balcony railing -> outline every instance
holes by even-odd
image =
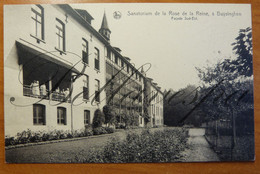
[[[50,100],[62,102],[70,102],[70,97],[68,97],[69,93],[69,91],[60,92],[54,91],[49,94],[49,90],[41,90],[40,88],[28,86],[29,85],[24,85],[23,88],[23,95],[29,97],[37,98],[41,99],[45,99]]]

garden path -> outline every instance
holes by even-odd
[[[215,152],[210,147],[204,136],[205,132],[205,130],[201,128],[191,128],[189,131],[189,136],[188,143],[190,147],[191,148],[187,149],[183,152],[185,156],[185,157],[183,161],[188,162],[202,162],[215,161],[219,161],[219,158]]]

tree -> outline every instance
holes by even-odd
[[[106,105],[103,107],[103,111],[105,118],[105,124],[115,124],[116,122],[116,115],[114,110],[112,106],[108,105]]]
[[[93,128],[101,127],[105,120],[105,119],[104,115],[100,109],[97,109],[94,113],[93,124]]]
[[[252,76],[253,72],[253,66],[252,61],[253,63],[252,56],[253,52],[252,51],[252,31],[249,27],[245,29],[240,29],[238,37],[234,40],[236,40],[232,45],[234,46],[233,49],[234,50],[236,55],[237,55],[237,59],[233,60],[230,65],[230,71],[237,71],[238,75],[242,75],[246,77],[248,77]]]
[[[205,114],[206,120],[218,120],[223,119],[230,120],[232,125],[233,131],[233,143],[232,147],[234,147],[236,140],[236,133],[237,131],[236,126],[237,122],[236,120],[240,113],[246,114],[248,112],[247,116],[254,116],[250,112],[253,106],[253,91],[252,78],[247,78],[252,76],[253,71],[252,70],[252,38],[251,27],[246,29],[241,29],[239,32],[239,36],[235,39],[236,41],[232,44],[234,52],[237,56],[236,60],[226,59],[222,60],[224,61],[219,61],[215,64],[202,69],[196,68],[198,71],[198,75],[202,81],[203,87],[201,91],[203,99],[205,99],[201,105],[201,108]],[[251,122],[249,126],[253,126],[253,122]],[[210,90],[210,96],[209,93]]]
[[[195,126],[199,126],[201,122],[201,119],[199,119],[199,114],[198,110],[197,110],[191,114],[193,115],[191,116],[184,122],[180,124],[180,121],[195,105],[199,96],[198,90],[199,89],[192,85],[188,85],[188,86],[176,92],[172,91],[174,90],[169,90],[168,95],[165,97],[164,102],[164,121],[166,125],[172,126],[176,126],[186,124],[191,124]]]
[[[150,126],[151,116],[149,114],[148,109],[150,105],[149,99],[148,95],[149,96],[148,90],[147,90],[149,86],[148,85],[148,81],[145,77],[144,80],[144,92],[143,90],[144,94],[143,105],[144,115],[143,113],[144,118],[145,126]]]

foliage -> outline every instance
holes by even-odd
[[[104,115],[101,111],[100,109],[97,109],[94,114],[93,123],[93,128],[101,127],[105,120],[105,116]]]
[[[86,125],[85,127],[85,131],[84,132],[85,136],[92,136],[93,134],[93,130],[92,126]]]
[[[205,121],[215,120],[220,118],[224,119],[228,119],[230,120],[233,114],[237,115],[238,113],[253,107],[253,83],[252,78],[246,78],[240,75],[236,72],[230,72],[228,67],[230,67],[232,63],[229,60],[225,59],[226,60],[220,61],[215,64],[202,69],[197,68],[198,72],[198,76],[200,77],[202,81],[203,87],[200,91],[202,98],[206,99],[201,103],[200,108],[205,115]]]
[[[201,99],[200,108],[204,115],[204,121],[208,122],[206,133],[211,135],[215,139],[219,137],[219,134],[225,134],[228,136],[232,136],[232,140],[228,148],[235,148],[237,139],[237,136],[242,136],[246,133],[252,134],[254,129],[253,110],[253,91],[252,48],[252,42],[251,28],[241,29],[238,36],[233,44],[235,53],[237,57],[234,59],[225,59],[203,69],[197,68],[198,72],[198,75],[202,81],[203,87],[200,91],[202,95]],[[222,128],[220,124],[211,124],[224,121],[230,124]]]
[[[147,88],[148,90],[148,82],[146,78],[144,78],[144,89],[143,93],[144,91],[143,95],[144,93],[143,104],[143,108],[144,114],[143,112],[144,122],[145,126],[149,125],[149,123],[151,120],[151,115],[150,117],[148,109],[150,105],[149,99],[148,95],[149,96],[148,92]]]
[[[252,76],[253,72],[253,62],[252,57],[253,53],[252,48],[252,31],[249,27],[245,29],[240,29],[238,37],[234,40],[236,40],[232,45],[236,55],[237,55],[237,58],[231,62],[230,68],[229,71],[237,71],[239,75],[240,75],[248,77]]]
[[[251,77],[252,75],[252,37],[251,28],[241,29],[239,32],[239,36],[235,39],[236,41],[231,45],[235,46],[232,48],[237,56],[235,60],[229,59],[220,60],[215,64],[202,68],[196,68],[198,72],[198,75],[202,82],[203,86],[200,92],[206,97],[202,104],[200,105],[203,112],[205,114],[206,120],[226,119],[230,120],[233,115],[238,116],[240,112],[247,110],[253,107],[253,82]]]
[[[179,161],[182,157],[182,153],[187,146],[187,130],[182,128],[178,129],[164,130],[160,131],[156,131],[153,133],[148,130],[144,130],[141,134],[133,133],[129,133],[123,141],[118,138],[114,138],[109,142],[106,145],[103,150],[91,150],[90,154],[84,159],[80,159],[82,160],[76,162],[95,163],[120,163],[143,162],[168,162]]]
[[[103,127],[97,127],[93,129],[93,134],[96,135],[106,134],[107,132],[105,128]]]
[[[164,118],[165,124],[169,125],[170,126],[176,126],[180,125],[180,121],[195,105],[196,104],[199,97],[199,90],[195,86],[189,85],[188,86],[176,92],[172,91],[173,90],[168,91],[168,95],[165,97],[164,108]],[[192,124],[196,126],[199,126],[202,120],[201,117],[201,113],[200,115],[199,110],[197,110],[191,114],[193,115],[189,117],[190,118],[185,121],[185,124]]]
[[[106,105],[103,107],[103,111],[105,118],[105,124],[115,124],[116,122],[116,115],[114,110],[112,106],[110,105]]]
[[[106,132],[109,134],[114,133],[115,132],[114,128],[110,127],[105,127]]]
[[[74,130],[73,132],[60,130],[56,130],[45,132],[47,131],[38,131],[34,132],[29,129],[25,131],[23,131],[19,133],[14,137],[6,136],[5,139],[5,146],[15,145],[19,144],[34,143],[45,141],[49,141],[62,139],[75,138],[80,137],[84,137],[102,134],[107,133],[113,133],[114,131],[114,129],[109,127],[104,128],[102,127],[93,129],[92,126],[85,126],[85,128],[78,130]]]
[[[124,124],[125,126],[123,127],[128,128],[136,126],[139,126],[139,116],[137,112],[133,112],[129,114],[124,114],[123,112],[120,116],[119,114],[119,118],[121,115],[121,120]]]

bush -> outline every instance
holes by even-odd
[[[114,110],[112,106],[108,105],[106,105],[103,107],[103,111],[105,119],[105,123],[108,124],[115,124],[117,122],[116,119],[116,115]]]
[[[100,109],[97,109],[94,114],[93,123],[93,128],[101,127],[105,120],[104,114],[102,113]]]
[[[50,139],[50,135],[48,133],[44,133],[42,136],[42,141],[49,141]]]
[[[98,162],[111,163],[119,163],[142,162],[170,162],[181,161],[182,156],[183,157],[181,152],[184,151],[187,146],[187,138],[188,138],[186,129],[179,128],[177,129],[172,129],[168,130],[156,131],[152,133],[148,130],[144,130],[141,134],[133,133],[129,133],[123,141],[118,138],[114,138],[109,142],[106,145],[103,150],[96,151],[92,151],[84,160],[77,162],[84,162],[88,163],[92,162],[94,163]]]
[[[17,136],[13,137],[6,136],[5,139],[5,146],[7,146],[19,144],[24,144],[32,142],[33,143],[44,141],[48,141],[55,140],[71,138],[79,137],[83,137],[97,135],[109,133],[113,133],[114,131],[114,129],[109,127],[103,128],[105,127],[98,127],[93,129],[91,125],[89,125],[84,128],[80,130],[75,130],[71,133],[70,131],[56,130],[55,130],[48,132],[40,132],[42,131],[33,132],[30,130],[22,131],[21,133],[17,133]]]
[[[93,134],[93,128],[92,127],[87,125],[86,127],[85,125],[85,131],[84,132],[85,136],[92,136]]]
[[[42,141],[42,134],[41,136],[40,132],[35,132],[34,134],[33,132],[29,138],[30,142],[38,142]]]
[[[15,143],[14,137],[5,137],[5,146],[14,145],[15,145],[16,141]]]
[[[103,127],[98,127],[93,129],[93,134],[96,135],[106,134],[107,132],[105,128]]]
[[[108,134],[113,133],[114,133],[114,128],[109,127],[105,127],[105,129]]]

